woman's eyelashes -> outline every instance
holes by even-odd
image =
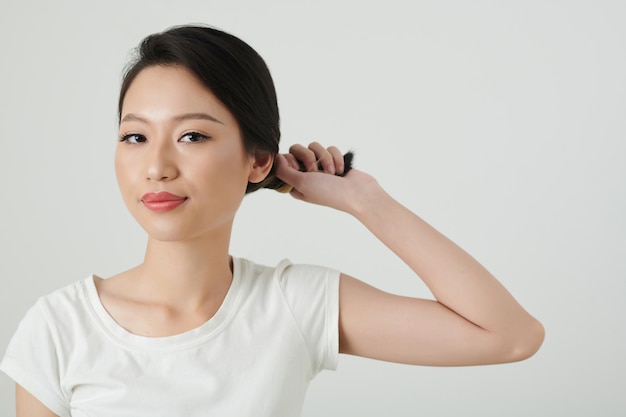
[[[132,133],[127,134],[121,135],[119,141],[121,142],[125,142],[131,144],[136,144],[146,142],[147,140],[145,136],[140,134]]]
[[[206,140],[210,139],[210,137],[206,135],[196,132],[188,132],[181,136],[179,140],[179,142],[193,143],[202,142]]]
[[[198,143],[207,140],[211,139],[211,137],[207,135],[197,132],[189,132],[184,134],[179,138],[178,142],[187,143]],[[148,141],[145,135],[134,133],[128,133],[120,136],[119,141],[124,142],[130,144],[138,144],[143,143]]]

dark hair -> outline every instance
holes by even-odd
[[[268,152],[274,157],[278,152],[280,135],[279,122],[279,113],[274,85],[268,68],[261,56],[251,47],[239,38],[219,30],[206,26],[177,26],[160,33],[150,35],[143,40],[136,50],[136,56],[128,65],[125,71],[120,91],[117,116],[121,118],[122,105],[128,89],[136,77],[143,69],[153,66],[179,65],[190,71],[228,108],[238,123],[245,149],[249,152]],[[267,178],[259,183],[248,183],[246,193],[265,187],[276,189],[286,185],[274,176],[274,165]]]

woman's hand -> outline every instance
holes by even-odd
[[[352,169],[344,177],[344,158],[340,150],[333,146],[326,148],[314,141],[307,147],[298,144],[291,147],[289,153],[277,155],[277,165],[276,174],[279,179],[294,187],[290,194],[295,198],[312,203],[326,206],[354,214],[358,207],[365,203],[363,197],[369,195],[375,190],[380,188],[374,178],[358,170]]]

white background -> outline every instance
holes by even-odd
[[[116,138],[116,102],[122,68],[130,51],[144,36],[176,24],[204,21],[241,37],[262,53],[274,75],[282,114],[283,150],[294,142],[315,140],[357,150],[356,166],[375,175],[391,193],[482,261],[546,327],[547,338],[538,354],[526,362],[499,366],[456,368],[411,367],[342,356],[338,372],[321,374],[312,384],[303,416],[625,416],[624,378],[626,374],[626,166],[626,3],[619,1],[277,1],[3,1],[0,17],[0,167],[1,171],[0,238],[0,350],[4,350],[20,318],[37,297],[93,273],[108,276],[139,263],[146,238],[122,205],[111,166]],[[427,289],[354,219],[266,190],[245,198],[234,233],[231,253],[270,265],[287,256],[293,261],[333,266],[388,291],[428,297]],[[0,378],[0,416],[13,415],[13,383],[4,374]]]

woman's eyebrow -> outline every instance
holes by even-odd
[[[146,124],[148,123],[147,119],[146,119],[135,114],[130,113],[128,114],[127,114],[121,119],[120,123],[131,121],[137,121]]]
[[[200,112],[198,113],[187,113],[177,116],[173,118],[175,121],[180,121],[193,119],[198,120],[207,120],[215,122],[220,124],[224,124],[222,122],[209,114]]]
[[[221,121],[207,113],[198,112],[196,113],[187,113],[176,116],[172,118],[174,121],[195,120],[207,120],[215,122],[220,124],[224,124]],[[146,124],[148,124],[148,120],[145,118],[135,114],[129,113],[122,118],[121,122],[136,121]]]

